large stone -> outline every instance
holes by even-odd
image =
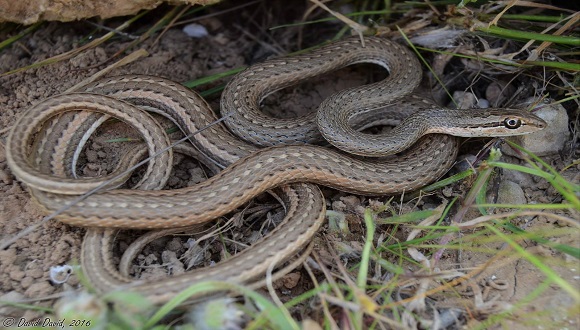
[[[17,1],[11,0],[0,0],[0,22],[12,22],[21,23],[26,25],[35,23],[39,21],[70,21],[93,17],[107,18],[134,14],[143,9],[153,9],[165,1],[157,0],[132,0],[114,1],[70,0],[21,0]],[[221,0],[168,0],[164,2],[176,4],[192,4],[207,5],[219,2]]]

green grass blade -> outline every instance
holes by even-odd
[[[34,24],[21,31],[17,34],[1,42],[0,43],[0,51],[9,46],[23,37],[37,30],[44,22],[38,22]]]
[[[361,257],[361,261],[358,274],[357,283],[358,287],[363,290],[366,288],[368,271],[370,259],[371,250],[373,245],[373,240],[375,232],[375,223],[373,219],[372,211],[368,207],[364,214],[364,218],[366,229],[366,235],[365,242],[362,253]]]
[[[504,208],[525,209],[570,209],[574,207],[569,204],[493,204],[483,203],[477,205],[478,207],[493,208]]]
[[[416,211],[408,213],[387,218],[381,219],[376,219],[375,222],[377,224],[398,224],[403,223],[418,222],[434,214],[436,212],[432,210],[423,210],[419,211]]]
[[[209,76],[194,80],[188,81],[181,84],[185,86],[185,87],[192,88],[209,83],[222,78],[234,75],[244,70],[245,70],[246,67],[238,67],[240,68],[236,68],[226,71]]]
[[[529,41],[527,40],[545,41],[563,45],[578,46],[580,45],[580,38],[572,36],[562,36],[547,34],[515,30],[507,29],[496,26],[489,26],[484,23],[480,23],[475,26],[475,29],[482,32],[501,37],[513,39],[524,40]]]

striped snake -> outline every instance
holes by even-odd
[[[358,38],[347,38],[306,54],[271,60],[252,66],[231,80],[222,95],[221,110],[227,125],[216,124],[189,138],[192,146],[181,146],[176,151],[205,158],[210,166],[226,167],[223,171],[204,182],[191,187],[173,190],[161,190],[168,178],[173,156],[171,150],[150,160],[142,180],[136,185],[142,190],[114,189],[129,176],[119,174],[147,154],[154,155],[170,145],[169,139],[159,124],[145,110],[161,114],[174,122],[188,136],[218,119],[202,97],[180,85],[162,78],[134,75],[107,78],[84,87],[83,92],[59,95],[43,101],[24,112],[10,132],[7,148],[7,161],[14,175],[29,187],[32,196],[47,213],[69,206],[57,216],[58,220],[72,225],[88,227],[82,249],[82,264],[86,275],[99,292],[128,289],[140,292],[157,302],[164,302],[197,280],[208,279],[245,283],[259,279],[269,267],[289,259],[304,247],[321,225],[325,212],[324,199],[315,183],[356,194],[375,195],[397,194],[418,189],[443,175],[454,162],[458,147],[456,136],[502,136],[524,134],[542,129],[547,124],[523,109],[492,109],[463,111],[435,108],[430,104],[412,100],[410,94],[422,78],[419,63],[410,51],[394,42],[376,37],[366,37],[364,48]],[[216,266],[153,282],[135,280],[119,273],[112,260],[111,250],[116,228],[155,229],[184,227],[207,222],[236,209],[260,193],[277,187],[286,209],[286,217],[275,230],[251,247]],[[324,100],[317,113],[293,120],[281,120],[267,117],[258,110],[260,102],[271,92],[361,61],[374,63],[387,68],[390,76],[379,82],[342,91]],[[86,136],[102,123],[103,114],[126,122],[143,136],[144,146],[126,155],[112,174],[97,178],[74,178],[72,159],[79,146],[86,142]],[[402,108],[418,108],[388,135],[376,136],[360,133],[360,129],[390,117],[382,110],[387,105]],[[379,156],[379,158],[360,158],[338,150],[308,144],[323,138],[338,148],[359,155]],[[110,179],[109,190],[95,193],[74,204],[78,196],[100,185]]]

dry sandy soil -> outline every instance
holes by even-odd
[[[169,29],[156,43],[153,38],[138,45],[151,55],[112,71],[109,75],[134,73],[156,75],[183,82],[222,72],[297,49],[296,44],[299,29],[293,28],[256,33],[254,28],[241,28],[242,22],[228,14],[200,21],[209,29],[209,37],[198,39],[189,37],[178,28]],[[10,75],[0,78],[0,212],[1,238],[5,239],[39,222],[43,216],[23,185],[16,181],[6,164],[4,148],[8,131],[22,111],[48,97],[61,93],[108,65],[112,56],[132,42],[128,37],[118,36],[100,46],[85,51],[71,59]],[[14,243],[7,249],[0,252],[0,296],[41,299],[79,286],[74,274],[64,286],[49,282],[49,269],[54,266],[78,262],[80,245],[85,230],[50,221]],[[0,74],[66,52],[103,33],[85,22],[47,24],[0,53]],[[375,79],[376,74],[370,74],[371,68],[344,69],[330,77],[284,90],[266,101],[272,111],[281,111],[281,117],[313,110],[329,94],[348,87],[363,84]],[[480,285],[492,278],[505,283],[505,287],[490,294],[498,305],[518,302],[544,281],[544,275],[535,267],[523,259],[507,257],[474,279]],[[123,145],[107,142],[112,137],[123,137],[128,135],[118,123],[100,129],[100,136],[92,140],[84,156],[81,170],[84,175],[96,175],[110,170],[116,159],[114,155],[122,152]],[[330,206],[346,213],[352,232],[351,236],[340,238],[324,229],[326,239],[343,241],[357,248],[364,234],[361,210],[362,206],[384,204],[388,198],[365,199],[325,190]],[[553,284],[523,310],[538,317],[540,312],[547,312],[544,319],[560,326],[579,321],[566,319],[566,311],[574,301],[557,286]],[[522,241],[523,246],[540,256],[556,258],[562,261],[555,269],[568,282],[578,284],[578,261],[530,241]],[[187,237],[170,237],[148,247],[134,263],[141,266],[160,265],[162,250],[184,253]],[[459,253],[449,250],[441,259],[440,269],[467,269],[484,264],[491,255],[470,250]],[[182,159],[176,167],[168,189],[190,185],[203,178],[204,173],[195,160]],[[279,292],[284,301],[311,287],[308,276],[300,269],[290,275]],[[560,197],[548,184],[537,181],[537,186],[525,189],[529,201],[554,202]],[[566,224],[557,224],[545,217],[514,220],[515,224],[532,231],[552,230]],[[443,199],[463,194],[469,181],[422,200],[419,206],[426,208],[439,205]],[[314,35],[309,27],[304,30],[305,47],[321,40],[326,33],[336,31],[339,24],[327,24]],[[471,298],[446,297],[438,296],[437,306],[472,308]],[[578,246],[577,236],[561,235],[553,239],[560,243]],[[555,156],[546,160],[559,170],[566,164],[566,157]],[[482,144],[471,142],[463,153],[477,153]],[[24,315],[28,318],[37,317],[39,312],[3,311],[15,315]],[[500,242],[486,242],[486,248],[506,249]],[[200,87],[199,91],[223,84],[228,78]],[[166,273],[168,268],[160,266],[146,272],[154,274]],[[515,324],[525,328],[531,325],[516,316]],[[208,97],[214,109],[218,108],[217,95]],[[410,229],[404,229],[396,236],[404,240]],[[319,247],[319,254],[331,261],[331,256]],[[131,34],[142,33],[143,29],[137,27],[127,32]],[[108,26],[118,26],[122,20],[107,21]],[[243,11],[242,17],[253,17],[252,10]],[[210,247],[209,257],[221,255]],[[52,305],[52,299],[37,303],[46,306]],[[272,209],[268,201],[256,204]],[[0,40],[5,40],[9,35],[0,31]],[[412,210],[413,204],[406,204],[403,210]],[[260,8],[256,10],[268,12],[277,10]],[[567,172],[571,180],[575,174]],[[316,318],[317,311],[309,315]]]

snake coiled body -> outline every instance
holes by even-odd
[[[104,292],[129,287],[163,302],[196,280],[208,277],[236,282],[245,282],[260,276],[271,264],[281,262],[301,249],[318,229],[324,217],[324,200],[314,183],[360,194],[394,194],[418,189],[443,175],[453,163],[457,153],[458,141],[452,135],[456,129],[484,136],[524,134],[545,127],[544,121],[525,111],[509,109],[480,110],[476,114],[441,109],[432,111],[444,123],[439,130],[426,129],[420,134],[414,133],[414,123],[398,128],[378,155],[399,153],[393,156],[371,159],[354,157],[343,152],[312,145],[270,146],[280,143],[304,143],[320,140],[318,123],[325,127],[322,134],[340,148],[347,149],[350,141],[359,151],[364,148],[356,127],[360,117],[376,117],[377,108],[400,101],[418,84],[421,75],[417,61],[409,50],[395,43],[376,37],[368,37],[363,48],[358,38],[347,38],[306,55],[272,60],[249,68],[231,81],[222,96],[222,111],[228,115],[228,127],[247,141],[271,147],[260,149],[233,136],[225,126],[218,124],[193,136],[190,140],[199,153],[226,169],[207,181],[192,187],[175,190],[139,190],[117,189],[96,193],[75,204],[76,196],[103,182],[103,178],[72,180],[64,169],[70,162],[63,159],[72,153],[71,145],[82,137],[73,138],[67,123],[73,122],[80,127],[93,127],[98,121],[94,115],[79,115],[85,110],[118,118],[128,123],[143,134],[147,147],[143,153],[154,154],[169,144],[167,137],[151,117],[136,107],[162,114],[173,120],[187,136],[218,119],[200,96],[175,83],[161,78],[135,75],[109,78],[87,86],[84,93],[74,93],[53,97],[31,108],[21,116],[8,138],[7,161],[14,174],[31,189],[31,193],[48,213],[70,205],[56,217],[60,220],[73,225],[108,228],[175,228],[206,222],[235,209],[261,192],[282,186],[282,199],[287,202],[287,215],[281,226],[250,249],[214,269],[197,271],[153,283],[136,283],[116,271],[109,254],[113,231],[106,229],[89,229],[83,245],[83,265],[86,274],[97,289]],[[341,92],[324,101],[320,112],[296,121],[272,121],[260,114],[246,113],[245,107],[254,108],[268,93],[342,66],[360,62],[377,63],[389,69],[389,77],[381,82]],[[168,154],[150,164],[145,177],[139,184],[149,189],[160,189],[167,178],[172,154]],[[326,121],[351,129],[356,138],[343,137],[333,131],[325,133]],[[408,118],[407,123],[422,122],[421,116],[429,116],[429,109]],[[139,159],[137,150],[126,163],[130,165]],[[33,138],[40,129],[41,138]]]

